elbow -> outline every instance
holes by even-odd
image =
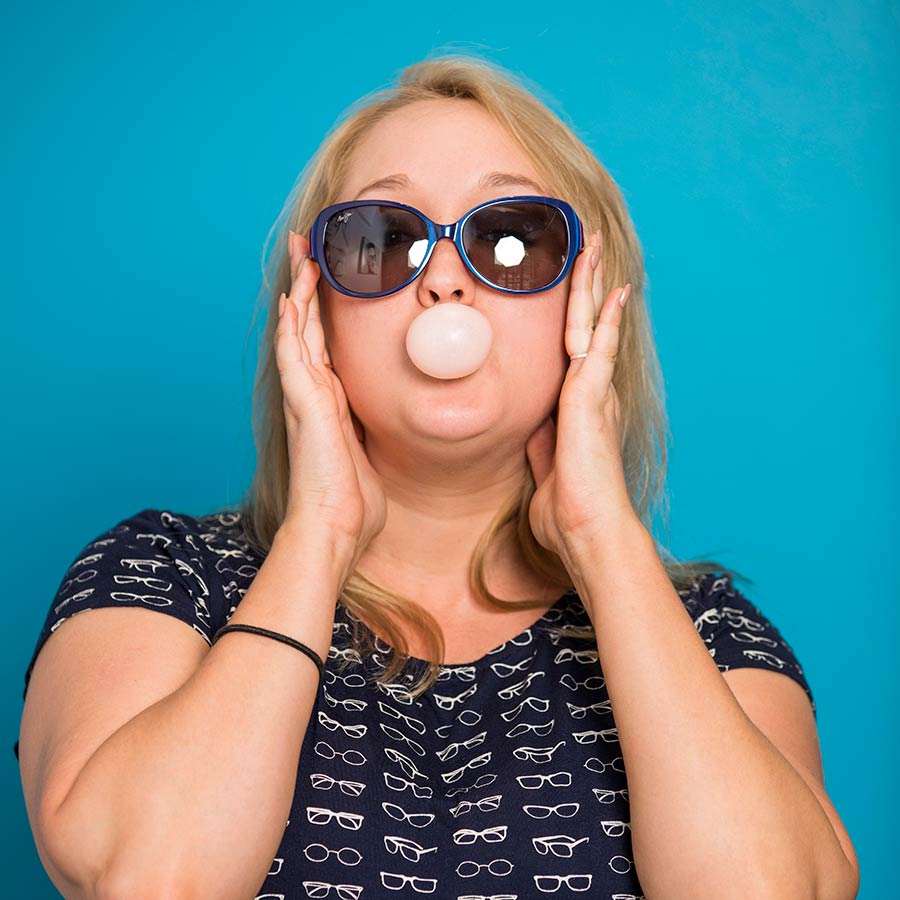
[[[821,879],[815,894],[816,900],[857,900],[860,884],[860,877],[858,861],[854,855],[852,859],[844,856],[844,866],[839,875],[829,877]]]
[[[63,895],[70,900],[187,900],[201,895],[185,888],[186,882],[182,874],[174,875],[171,864],[167,869],[159,861],[159,854],[153,854],[152,870],[148,875],[147,844],[138,849],[114,840],[117,829],[107,820],[102,811],[95,808],[88,813],[73,805],[71,793],[62,804],[45,804],[40,815],[38,848],[47,873]]]
[[[98,869],[91,864],[92,859],[85,844],[85,829],[72,829],[70,820],[61,814],[62,810],[45,806],[39,812],[34,823],[33,834],[37,851],[46,873],[61,895],[70,900],[94,900],[98,895]]]

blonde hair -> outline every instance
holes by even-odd
[[[588,233],[601,229],[604,249],[604,296],[616,285],[633,285],[621,325],[620,344],[613,381],[620,400],[621,448],[627,485],[634,509],[649,532],[657,511],[668,529],[669,508],[665,484],[668,427],[661,374],[644,295],[645,275],[641,247],[618,186],[581,139],[539,97],[540,89],[488,60],[452,53],[421,61],[403,70],[396,85],[372,92],[354,103],[334,125],[300,175],[273,229],[277,240],[266,264],[255,313],[264,302],[268,313],[255,382],[253,423],[258,461],[252,483],[237,508],[246,541],[266,554],[285,515],[289,478],[289,464],[280,377],[276,367],[273,344],[277,318],[277,297],[290,289],[290,267],[286,241],[288,228],[306,235],[318,211],[336,201],[347,176],[353,149],[372,127],[394,111],[420,100],[462,99],[477,102],[505,128],[530,159],[553,196],[566,199],[575,209]],[[377,645],[374,633],[360,625],[359,616],[371,622],[394,650],[377,679],[380,684],[393,682],[409,658],[409,647],[397,623],[421,635],[430,660],[443,660],[445,647],[440,623],[413,600],[385,589],[356,571],[345,583],[339,600],[355,617],[351,644],[359,654],[369,654]],[[524,560],[551,585],[559,585],[561,594],[574,586],[560,558],[540,545],[532,534],[527,511],[536,486],[529,466],[522,483],[479,540],[469,568],[473,591],[500,609],[519,610],[547,607],[544,599],[509,601],[494,595],[486,585],[485,561],[494,542],[511,528]],[[719,572],[744,577],[710,560],[677,561],[654,536],[655,546],[675,589],[688,589],[701,574]],[[416,698],[436,681],[441,665],[432,661],[408,693]],[[559,635],[596,640],[592,627],[552,627]]]

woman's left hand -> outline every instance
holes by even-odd
[[[559,397],[556,425],[549,416],[527,441],[525,449],[537,487],[529,508],[530,525],[538,543],[563,557],[575,543],[637,518],[627,490],[622,459],[619,423],[620,404],[612,382],[623,310],[620,299],[627,300],[632,285],[614,288],[603,301],[601,294],[603,273],[602,258],[593,269],[592,256],[601,254],[599,231],[590,238],[572,271],[564,342],[569,356],[588,351],[588,357],[571,360]]]

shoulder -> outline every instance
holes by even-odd
[[[795,680],[805,691],[816,715],[816,706],[811,687],[793,645],[775,623],[771,605],[767,605],[768,614],[749,596],[737,587],[729,574],[709,573],[698,578],[693,586],[681,593],[683,603],[720,670],[725,674],[740,668],[756,668],[779,672]]]
[[[215,562],[228,555],[250,559],[259,556],[243,535],[240,523],[240,512],[218,512],[196,515],[164,508],[145,508],[122,519],[88,544],[100,547],[131,543],[161,555],[176,554],[195,557],[199,560]]]

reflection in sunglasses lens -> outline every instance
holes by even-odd
[[[474,214],[463,228],[462,240],[466,253],[473,265],[484,278],[499,288],[512,291],[537,290],[550,284],[559,274],[565,264],[568,245],[568,232],[564,214],[554,207],[534,200],[488,207]]]

